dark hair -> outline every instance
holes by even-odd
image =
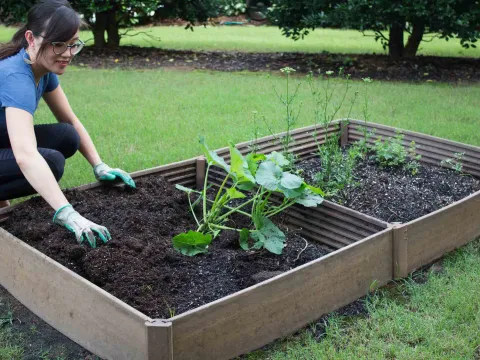
[[[25,32],[30,29],[35,36],[42,35],[43,41],[38,51],[37,56],[41,55],[52,41],[66,41],[70,40],[80,27],[84,25],[78,13],[75,12],[67,0],[41,0],[29,10],[26,24],[15,33],[11,41],[0,47],[0,60],[1,60],[16,54],[23,48],[28,48],[28,43],[25,38]]]

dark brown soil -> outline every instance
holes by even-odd
[[[137,180],[137,190],[132,190],[116,187],[104,187],[84,192],[66,191],[67,197],[74,207],[85,217],[108,227],[114,239],[96,249],[77,245],[72,234],[51,222],[52,212],[43,200],[38,198],[27,204],[19,206],[4,225],[5,229],[52,258],[152,318],[166,318],[228,295],[327,254],[330,250],[317,243],[309,243],[305,251],[306,241],[292,229],[288,229],[287,245],[280,257],[266,251],[248,252],[241,250],[238,244],[238,233],[225,231],[213,242],[207,255],[187,257],[175,252],[170,241],[174,235],[196,227],[189,212],[186,195],[160,177],[150,177]],[[276,223],[286,231],[278,218]]]
[[[347,186],[335,196],[331,200],[350,208],[388,222],[400,222],[404,223],[413,220],[442,208],[475,192],[480,190],[480,184],[479,180],[469,175],[460,175],[453,170],[422,164],[416,176],[401,168],[380,168],[371,157],[369,160],[358,164],[354,171],[355,182]],[[305,178],[312,183],[316,173],[321,169],[321,163],[317,157],[300,163],[299,167],[305,171]]]
[[[188,70],[199,69],[222,71],[276,71],[287,66],[296,69],[298,73],[303,73],[334,70],[344,67],[346,73],[357,79],[368,77],[379,80],[393,80],[418,82],[435,81],[456,83],[463,82],[475,82],[480,80],[480,59],[474,58],[456,58],[419,56],[414,58],[395,61],[384,55],[331,54],[327,53],[318,54],[296,53],[245,53],[239,52],[205,51],[196,52],[190,51],[165,50],[154,48],[125,47],[117,49],[97,49],[90,47],[83,50],[81,54],[77,56],[72,64],[97,68],[149,69],[164,68],[171,68]]]

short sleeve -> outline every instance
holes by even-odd
[[[54,90],[58,87],[59,83],[58,76],[54,73],[50,73],[46,76],[48,77],[44,93],[50,92]]]
[[[7,76],[4,81],[1,82],[0,87],[0,103],[2,108],[11,107],[18,108],[27,111],[33,116],[37,106],[35,85],[32,79],[29,75],[21,73],[12,73]]]

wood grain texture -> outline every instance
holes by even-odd
[[[446,253],[466,244],[480,235],[480,191],[479,191],[462,200],[401,226],[406,228],[407,236],[408,273],[441,257]]]
[[[13,236],[4,230],[0,228],[0,284],[31,311],[68,337],[88,350],[102,358],[120,360],[146,359],[146,352],[147,346],[145,334],[145,322],[151,319],[41,253]]]
[[[148,347],[147,352],[147,360],[173,360],[172,326],[172,322],[156,319],[152,321],[148,321],[145,323],[146,335]]]
[[[173,324],[173,343],[175,360],[229,359],[233,357],[256,349],[276,339],[291,333],[323,315],[341,307],[366,294],[374,281],[380,286],[392,279],[392,229],[387,229],[375,235],[276,277],[237,293],[178,316],[169,319]]]

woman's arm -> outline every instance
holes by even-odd
[[[32,115],[26,111],[16,108],[6,107],[6,119],[9,138],[16,161],[25,177],[30,184],[47,202],[55,211],[68,204],[68,202],[61,190],[50,168],[45,160],[40,154],[37,149],[37,145],[34,131]]]
[[[61,122],[68,123],[74,126],[80,137],[80,151],[90,164],[94,167],[102,162],[100,157],[88,133],[83,125],[74,113],[65,94],[60,85],[56,89],[48,93],[44,93],[43,98],[58,121]]]

